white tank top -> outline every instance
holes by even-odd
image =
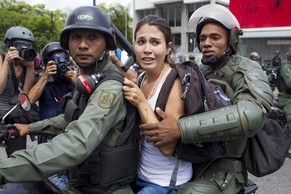
[[[176,157],[172,156],[168,157],[163,155],[157,147],[154,147],[152,142],[146,142],[146,138],[142,138],[140,144],[140,160],[138,172],[138,178],[143,180],[149,182],[162,186],[169,186],[171,178],[175,163]],[[176,185],[180,185],[187,182],[191,179],[193,173],[192,168],[192,163],[180,160],[179,165]],[[155,94],[148,100],[148,102],[153,110],[154,110],[159,93],[164,82],[169,72],[167,72],[164,76],[156,90]]]

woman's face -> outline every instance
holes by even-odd
[[[160,69],[164,66],[161,65],[164,64],[164,60],[167,54],[171,51],[170,42],[167,46],[164,34],[156,27],[152,25],[144,24],[136,33],[136,38],[134,46],[134,48],[136,56],[137,64],[138,64],[146,71],[157,69]]]

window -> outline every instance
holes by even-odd
[[[196,10],[202,6],[210,3],[208,2],[199,2],[201,3],[189,4],[188,5],[188,20],[189,20],[191,16],[194,12]]]
[[[148,15],[155,15],[155,9],[146,9],[148,10],[143,10],[139,11],[139,15],[140,19],[141,19]]]
[[[194,33],[188,33],[188,52],[193,52],[195,47],[196,42]]]
[[[179,33],[175,33],[177,34],[172,34],[173,38],[173,42],[174,48],[177,52],[177,49],[181,47],[181,34]]]
[[[161,10],[161,15],[162,13],[161,17],[163,17],[168,23],[171,27],[177,26],[181,26],[181,13],[182,7],[180,6],[170,6],[166,7],[162,7]]]

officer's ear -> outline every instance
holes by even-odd
[[[80,94],[88,94],[90,95],[94,90],[99,82],[104,76],[102,73],[96,73],[91,75],[79,75],[75,85],[75,87]]]

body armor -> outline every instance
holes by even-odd
[[[179,120],[179,124],[182,134],[182,143],[199,143],[226,140],[224,155],[232,157],[241,157],[246,145],[247,138],[254,135],[262,128],[265,117],[265,113],[269,111],[271,107],[273,99],[271,88],[268,84],[267,78],[259,65],[255,62],[243,57],[233,56],[221,67],[212,73],[226,83],[232,91],[231,100],[233,105],[184,118]],[[243,92],[244,89],[247,92]]]
[[[127,105],[127,116],[130,117],[125,120],[125,128],[124,130],[118,139],[115,147],[110,147],[101,143],[91,154],[86,160],[76,167],[68,172],[70,180],[76,187],[91,193],[101,193],[112,189],[114,190],[133,181],[136,175],[137,165],[138,147],[137,132],[138,134],[137,126],[138,122],[134,119],[138,113],[132,111],[137,111],[130,108],[134,107],[130,104]],[[85,109],[90,95],[86,94],[80,94],[77,89],[75,91],[64,96],[62,106],[65,119],[68,122],[78,119]],[[98,83],[100,84],[107,79],[114,79],[112,78],[107,78],[110,76],[106,76]],[[132,122],[128,122],[128,120],[132,120]],[[118,161],[118,165],[116,165],[116,161]],[[123,80],[123,77],[119,80]]]

